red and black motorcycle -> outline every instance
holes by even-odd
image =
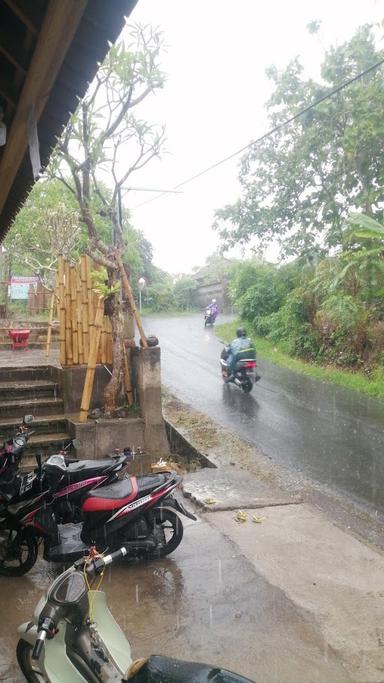
[[[76,524],[59,525],[56,518],[57,498],[52,497],[51,501],[38,499],[33,509],[29,506],[13,510],[9,507],[4,509],[0,526],[0,575],[16,576],[24,574],[37,562],[38,542],[42,540],[44,548],[44,559],[55,562],[70,562],[84,555],[92,544],[102,551],[113,551],[124,544],[131,556],[150,558],[160,557],[169,554],[180,544],[183,534],[183,526],[177,512],[196,520],[171,493],[182,484],[182,478],[173,472],[124,478],[106,486],[90,491],[83,496],[80,508],[84,521]]]

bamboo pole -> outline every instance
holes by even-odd
[[[45,354],[47,358],[50,354],[50,350],[52,331],[52,325],[54,310],[56,294],[57,284],[57,275],[56,273],[54,287],[51,296],[49,311],[48,323],[47,338],[46,349]]]
[[[88,312],[88,298],[87,281],[86,270],[87,268],[85,255],[82,255],[80,265],[81,291],[81,301],[82,305],[81,309],[82,313],[82,323],[83,345],[84,358],[83,362],[88,363],[89,347],[89,335]]]
[[[60,340],[60,362],[62,366],[66,366],[66,347],[65,343],[66,335],[65,330],[66,326],[65,307],[65,298],[64,275],[64,265],[63,256],[59,254],[58,259],[58,277],[59,299]]]
[[[119,268],[122,281],[124,291],[129,303],[137,325],[140,335],[142,343],[143,349],[148,347],[147,341],[144,330],[142,325],[140,316],[137,310],[132,291],[121,257],[119,253],[116,253],[116,257],[117,263]]]
[[[79,263],[76,267],[76,311],[78,338],[78,360],[79,364],[84,364],[84,351],[83,328],[82,311],[81,288],[81,266]]]
[[[79,364],[78,345],[78,335],[77,312],[77,292],[76,273],[76,269],[74,266],[70,266],[69,270],[70,278],[70,290],[71,312],[71,325],[72,341],[73,363],[75,365]]]
[[[93,296],[91,276],[91,259],[87,254],[85,257],[85,274],[86,278],[87,298],[88,319],[89,335],[89,349],[90,351],[92,337],[94,320],[95,316],[94,300]]]
[[[79,419],[80,422],[86,422],[90,405],[93,387],[97,355],[100,342],[104,311],[104,300],[102,296],[98,299],[98,304],[94,321],[94,334],[92,338],[86,375],[81,404]]]
[[[104,366],[105,365],[107,361],[106,351],[107,351],[106,345],[107,341],[106,322],[106,318],[104,315],[103,324],[103,325],[101,337],[101,362]]]
[[[71,322],[71,307],[70,284],[70,271],[69,264],[66,260],[64,263],[65,285],[65,318],[66,322],[65,331],[66,360],[66,365],[73,365],[72,337]]]

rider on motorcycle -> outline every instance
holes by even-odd
[[[247,357],[256,358],[256,350],[251,340],[247,335],[245,328],[238,328],[236,332],[236,337],[226,348],[227,354],[228,352],[227,360],[229,375],[225,381],[228,382],[234,378],[235,370],[237,361],[242,357]]]
[[[206,308],[207,312],[209,309],[211,317],[215,320],[219,312],[216,300],[217,299],[213,298],[210,304],[208,304]]]

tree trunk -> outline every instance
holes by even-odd
[[[123,322],[121,314],[119,296],[115,294],[108,298],[109,308],[109,317],[111,321],[112,333],[112,348],[113,366],[111,378],[104,390],[104,409],[106,414],[112,414],[118,407],[118,400],[122,394],[123,374],[124,369],[123,360],[123,353],[125,352],[123,340]]]

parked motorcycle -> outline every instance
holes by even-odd
[[[83,496],[80,508],[84,522],[73,524],[58,524],[56,517],[57,499],[53,498],[52,502],[38,500],[26,510],[25,506],[19,509],[4,508],[0,530],[0,575],[19,576],[28,572],[37,560],[38,540],[42,540],[44,549],[43,556],[45,560],[55,562],[70,562],[82,556],[92,544],[101,550],[107,548],[113,552],[123,542],[131,555],[149,558],[164,556],[173,551],[181,542],[183,534],[182,523],[176,512],[195,520],[195,516],[188,512],[171,494],[182,482],[182,478],[174,472],[146,475],[139,477],[123,478],[107,486],[91,490]],[[66,468],[64,464],[62,468],[64,474]],[[71,493],[67,491],[65,497]]]
[[[14,473],[18,468],[22,458],[23,453],[29,438],[34,432],[34,431],[29,430],[28,425],[33,422],[33,415],[25,415],[23,418],[21,423],[18,428],[14,437],[4,440],[3,445],[0,449],[0,481],[8,480],[11,479]]]
[[[161,683],[168,680],[177,683],[251,683],[248,679],[215,666],[189,662],[158,656],[132,661],[130,644],[109,610],[104,592],[92,588],[96,581],[100,582],[106,566],[129,553],[125,547],[120,547],[116,552],[102,556],[91,550],[89,556],[80,560],[57,577],[35,608],[32,620],[18,627],[20,637],[17,647],[17,661],[28,683],[81,683],[85,682],[102,683],[115,681],[135,683]]]
[[[30,514],[48,506],[58,524],[77,523],[83,520],[81,505],[85,493],[93,489],[116,481],[126,470],[133,456],[129,448],[122,453],[102,460],[67,460],[64,448],[61,454],[51,456],[42,466],[40,456],[37,456],[38,467],[33,473],[23,474],[17,471],[9,481],[0,481],[0,575],[21,575],[30,570],[37,558],[37,548],[32,527],[24,525]]]
[[[255,383],[260,380],[260,376],[257,371],[257,362],[255,358],[246,358],[238,360],[235,367],[235,372],[232,378],[229,380],[230,374],[227,361],[228,353],[227,348],[222,350],[220,360],[220,364],[222,375],[224,381],[233,383],[241,388],[245,393],[249,393],[252,389]]]

